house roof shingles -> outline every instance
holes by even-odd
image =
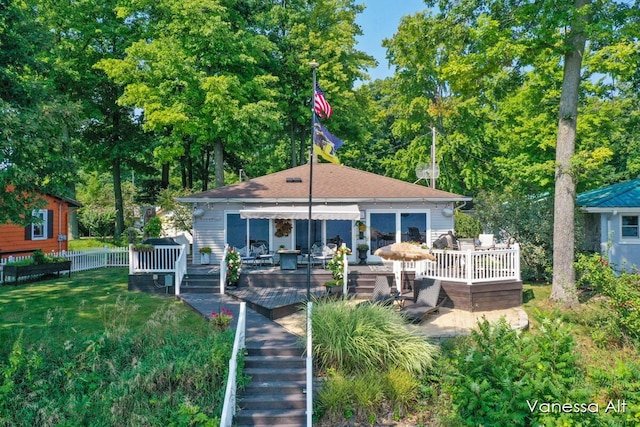
[[[397,200],[464,201],[471,200],[471,198],[387,177],[345,166],[328,163],[314,163],[313,168],[313,201],[328,201]],[[303,165],[239,183],[217,188],[177,199],[186,202],[233,200],[241,201],[272,200],[284,201],[289,200],[309,200],[309,164]]]
[[[577,203],[584,208],[635,208],[640,207],[640,179],[636,179],[596,189],[582,193],[577,196]]]

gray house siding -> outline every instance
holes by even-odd
[[[199,248],[208,247],[212,249],[211,259],[212,265],[220,263],[225,244],[230,239],[226,234],[226,222],[227,214],[239,213],[246,205],[238,203],[213,203],[203,211],[202,215],[194,218],[194,253],[193,262],[197,264],[201,263]],[[410,203],[404,202],[402,203],[387,203],[383,204],[371,203],[362,203],[358,205],[362,214],[362,218],[369,227],[370,223],[371,213],[395,213],[399,214],[403,212],[424,213],[426,217],[426,230],[419,230],[425,234],[425,244],[431,246],[433,241],[442,234],[454,229],[453,216],[446,216],[444,209],[453,209],[453,203],[434,203],[426,202]],[[295,227],[288,237],[275,237],[274,232],[274,223],[270,220],[269,233],[270,250],[275,251],[281,244],[290,249],[295,243]],[[351,232],[350,240],[354,251],[351,258],[352,263],[357,260],[356,245],[363,243],[370,244],[371,230],[368,226],[365,235],[365,239],[359,239],[359,234],[354,222]],[[370,254],[369,261],[382,261],[378,258]],[[395,230],[401,234],[407,230]],[[260,206],[268,206],[266,203]]]

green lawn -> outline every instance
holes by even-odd
[[[201,317],[171,298],[141,293],[131,293],[127,291],[128,272],[127,268],[105,268],[71,274],[71,278],[64,277],[25,284],[0,286],[0,344],[0,354],[6,355],[9,347],[19,332],[24,331],[25,336],[37,337],[45,327],[54,328],[49,333],[59,334],[59,339],[64,340],[71,336],[84,335],[100,332],[114,322],[134,328],[143,326],[153,312],[167,304],[177,304],[187,312],[187,323],[201,321]]]

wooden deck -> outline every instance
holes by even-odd
[[[307,289],[308,273],[306,265],[300,265],[297,270],[282,270],[277,266],[258,266],[246,268],[242,271],[238,288],[226,288],[226,294],[240,301],[245,301],[250,308],[272,320],[283,317],[298,311],[307,298]],[[487,311],[517,307],[522,304],[522,282],[513,280],[475,283],[471,285],[465,283],[442,280],[441,297],[449,297],[446,306],[467,311]],[[394,273],[388,265],[350,265],[348,279],[348,298],[369,299],[372,293],[376,276],[382,275],[387,276],[390,284],[394,284]],[[214,265],[189,265],[186,278],[181,287],[181,293],[219,293],[219,268]],[[129,289],[173,295],[173,287],[163,288],[164,277],[161,273],[155,283],[148,274],[131,275],[129,281]],[[315,298],[328,295],[323,284],[331,279],[330,271],[319,266],[312,268],[309,276],[310,294]],[[410,296],[415,276],[414,272],[404,272],[403,294]]]

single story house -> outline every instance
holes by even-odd
[[[33,210],[32,215],[35,220],[26,227],[13,224],[6,224],[0,225],[0,258],[6,258],[10,256],[18,256],[29,255],[38,248],[45,252],[57,252],[68,249],[69,211],[82,206],[80,202],[67,198],[44,194],[40,196],[46,200],[46,206],[40,209]]]
[[[622,269],[636,268],[640,266],[640,179],[631,180],[585,192],[578,195],[577,204],[585,213],[585,239],[587,248],[607,256],[610,262]]]
[[[213,262],[219,262],[225,243],[238,248],[249,247],[254,242],[266,243],[271,252],[286,249],[306,253],[310,242],[345,244],[353,250],[351,262],[357,261],[356,246],[368,244],[368,262],[382,261],[372,253],[379,247],[401,241],[420,241],[430,246],[435,239],[454,228],[453,212],[456,203],[472,200],[467,197],[331,163],[314,163],[312,168],[307,164],[246,181],[178,198],[177,201],[193,204],[193,263],[199,263],[199,249],[205,247],[212,248]],[[308,233],[310,174],[312,178],[311,237]]]

